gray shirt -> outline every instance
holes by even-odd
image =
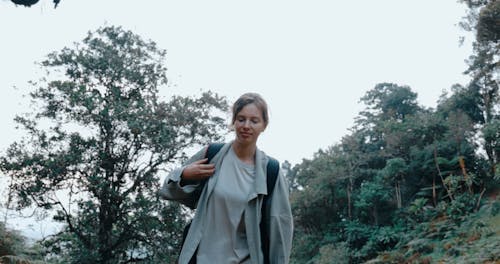
[[[255,169],[254,165],[250,165],[242,162],[236,155],[232,146],[223,160],[220,169],[220,175],[208,200],[205,221],[203,235],[199,245],[197,257],[197,263],[232,263],[236,264],[245,263],[250,263],[250,256],[245,227],[244,214],[244,210],[248,202],[251,189],[254,183],[255,173]]]

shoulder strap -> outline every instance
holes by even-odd
[[[277,178],[279,171],[279,166],[280,168],[279,162],[275,159],[271,157],[268,157],[269,159],[267,166],[267,178],[266,176],[268,194],[266,197],[271,195],[274,189],[274,188]]]
[[[224,145],[224,143],[210,143],[208,147],[205,156],[205,158],[209,158],[208,159],[207,163],[209,163],[213,158],[220,150]]]
[[[269,197],[271,196],[275,186],[279,171],[279,162],[275,159],[268,156],[269,159],[266,170],[266,178],[268,194],[264,196],[262,205],[261,210],[261,221],[260,226],[262,251],[264,256],[264,263],[266,264],[270,263],[270,242],[268,226],[267,227],[265,219],[269,219],[268,212],[270,206],[270,202]]]
[[[208,159],[206,163],[208,164],[221,149],[224,145],[224,143],[211,143],[207,148],[207,150],[204,157]],[[200,182],[200,187],[198,188],[198,192],[200,192],[196,195],[200,195],[205,185],[208,180],[208,178],[206,178]]]
[[[224,143],[211,143],[207,148],[206,152],[205,153],[205,158],[208,158],[207,164],[208,164],[224,145]],[[181,181],[185,184],[195,184],[199,182],[200,182],[200,186],[195,193],[195,197],[199,197],[203,188],[208,180],[208,178],[205,179],[200,181],[194,180],[183,180]]]

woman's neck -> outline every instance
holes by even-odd
[[[256,147],[257,148],[255,144],[243,145],[235,141],[234,143],[233,141],[232,147],[236,155],[239,159],[245,163],[249,164],[253,164],[255,163],[255,159],[254,159],[256,151]]]

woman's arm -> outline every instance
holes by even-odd
[[[213,175],[215,168],[213,164],[204,164],[208,161],[205,157],[207,148],[203,148],[184,163],[182,167],[172,170],[166,178],[159,193],[165,199],[177,201],[187,206],[192,209],[196,207],[196,203],[201,192],[200,181]]]

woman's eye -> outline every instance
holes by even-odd
[[[242,118],[238,118],[236,119],[238,123],[246,123],[248,120],[252,125],[256,125],[259,124],[261,120],[259,119],[250,119]]]

